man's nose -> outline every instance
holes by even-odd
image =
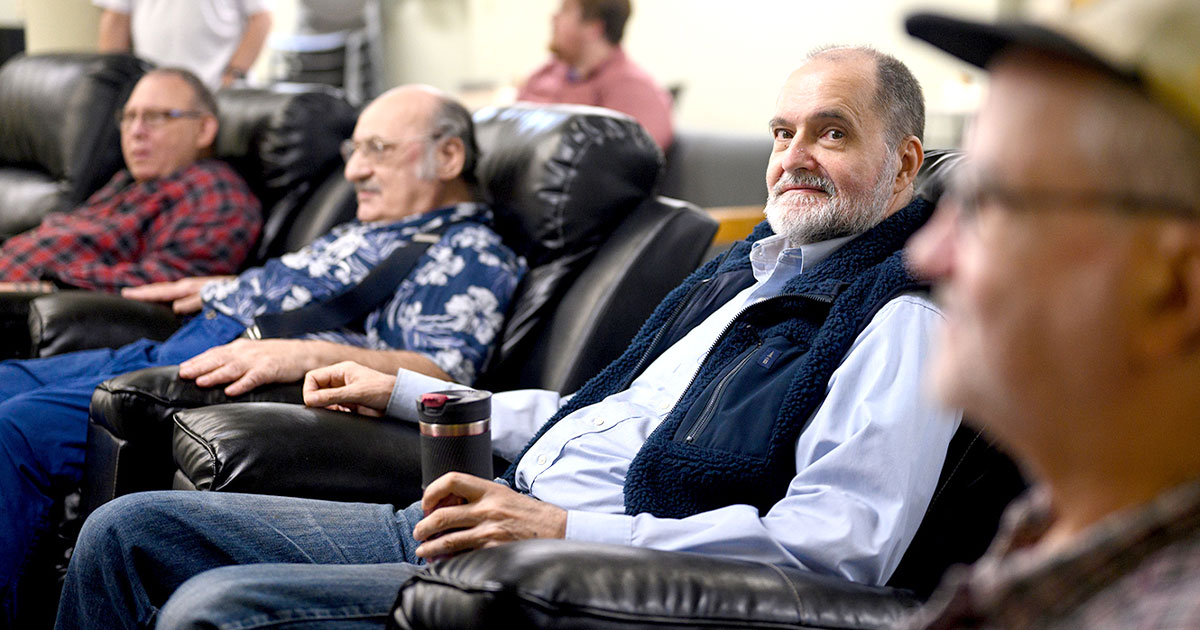
[[[815,172],[818,167],[818,163],[812,151],[812,147],[807,145],[798,138],[795,138],[789,145],[784,153],[781,165],[785,171],[794,172],[803,170],[806,171]]]
[[[370,162],[361,156],[362,151],[354,151],[345,165],[344,170],[344,175],[346,179],[353,182],[367,179],[371,174]]]
[[[127,126],[127,132],[133,136],[143,136],[149,129],[144,116],[138,114]]]
[[[914,274],[921,279],[936,281],[947,279],[953,274],[960,230],[958,228],[958,209],[954,204],[943,201],[928,222],[909,239],[906,248],[906,256]]]

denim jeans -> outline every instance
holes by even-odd
[[[29,551],[48,528],[50,510],[55,500],[70,493],[80,482],[83,470],[89,405],[93,391],[103,380],[145,367],[176,364],[214,346],[234,339],[243,328],[229,317],[195,318],[163,343],[141,340],[117,350],[106,349],[75,352],[43,359],[0,362],[0,542],[0,627],[10,627],[19,596],[17,587]]]
[[[60,604],[57,629],[208,628],[232,629],[265,628],[382,628],[401,583],[419,568],[411,529],[422,516],[419,502],[399,512],[386,505],[356,504],[256,495],[187,491],[165,491],[128,494],[101,507],[86,521],[72,557]]]

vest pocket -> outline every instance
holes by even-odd
[[[778,336],[760,341],[728,363],[722,374],[709,383],[691,405],[673,436],[673,440],[692,446],[751,455],[762,455],[767,450],[783,399],[792,381],[790,374],[796,370],[804,353],[786,337]]]

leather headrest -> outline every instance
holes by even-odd
[[[477,139],[481,152],[477,173],[483,192],[496,208],[498,232],[535,267],[551,259],[596,245],[653,190],[663,161],[659,149],[642,127],[632,118],[610,110],[576,105],[536,105],[519,103],[513,106],[484,108],[474,115]]]
[[[934,203],[938,201],[951,181],[964,156],[963,152],[959,150],[927,150],[925,154],[924,162],[915,179],[916,194]]]
[[[244,177],[267,208],[296,186],[306,185],[323,176],[336,164],[341,164],[337,146],[352,134],[356,118],[355,110],[335,91],[276,92],[257,89],[227,89],[217,92],[220,128],[214,150],[216,157],[226,160]]]
[[[0,163],[30,168],[63,182],[66,204],[73,205],[81,202],[93,191],[103,185],[122,164],[118,129],[113,115],[123,104],[133,86],[149,65],[129,55],[103,55],[92,53],[55,53],[11,58],[0,70],[0,159]]]

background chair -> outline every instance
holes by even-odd
[[[948,565],[976,560],[993,537],[1003,508],[1026,486],[1013,462],[964,424],[953,437],[938,485],[921,525],[886,588],[868,587],[798,569],[672,552],[565,541],[528,541],[475,551],[438,563],[401,586],[393,614],[393,627],[448,630],[491,627],[568,628],[769,628],[874,629],[889,628],[928,595]],[[919,194],[936,200],[960,155],[952,152],[929,151],[919,179]],[[179,414],[180,424],[193,420],[185,414]]]
[[[689,200],[707,211],[720,224],[709,256],[722,251],[734,242],[744,239],[762,218],[762,210],[768,196],[763,176],[774,144],[768,133],[735,133],[680,129],[667,153],[665,171],[660,191],[665,195]]]
[[[502,334],[478,382],[494,388],[535,387],[571,391],[618,354],[659,299],[698,264],[716,225],[695,207],[680,201],[652,197],[660,161],[658,150],[637,122],[623,115],[585,106],[517,106],[484,109],[475,115],[482,155],[477,173],[496,210],[498,232],[529,261],[530,270],[517,292]],[[120,494],[143,489],[171,487],[176,476],[170,446],[174,411],[230,401],[219,388],[202,389],[177,378],[175,367],[138,371],[101,384],[93,397],[84,490],[85,512]],[[299,427],[285,428],[266,419],[274,408],[260,401],[300,402],[299,384],[261,389],[237,400],[257,402],[239,407],[263,419],[235,429],[245,438],[244,457],[222,446],[222,471],[241,470],[241,478],[264,477],[281,482],[261,491],[275,492],[292,482],[290,494],[307,492],[305,484],[326,487],[337,478],[351,479],[361,467],[375,472],[359,484],[387,476],[387,466],[403,453],[393,452],[382,460],[369,460],[367,455],[394,438],[351,430],[336,442],[308,444],[305,454],[281,443],[304,433]],[[301,460],[310,474],[278,476],[278,469],[294,467]],[[403,480],[405,497],[418,491],[419,478]],[[329,467],[316,466],[316,460],[328,461]],[[306,412],[294,404],[283,409]],[[332,423],[345,419],[332,413]]]
[[[75,207],[106,182],[122,165],[118,128],[111,122],[127,95],[149,65],[131,56],[74,53],[30,56],[18,54],[0,66],[0,176],[0,241],[37,225],[48,213]],[[32,293],[9,293],[0,300],[0,359],[21,355],[29,341],[25,322]]]
[[[355,111],[331,89],[289,94],[235,88],[217,93],[221,127],[214,149],[215,155],[230,162],[246,180],[263,205],[265,225],[260,241],[248,264],[288,247],[298,246],[354,215],[353,197],[341,175],[340,142],[351,134]],[[0,340],[0,347],[7,356],[45,356],[77,349],[118,346],[141,337],[166,338],[181,322],[167,307],[127,300],[111,294],[87,291],[65,291],[37,297],[30,294],[0,294],[0,312],[7,312],[10,336]],[[64,568],[79,522],[77,493],[55,507],[53,534],[42,539],[31,563],[30,583],[35,597],[23,607],[32,615],[53,616],[57,593],[54,583]],[[46,63],[65,64],[67,68],[105,67],[117,60],[123,65],[132,58],[85,55],[66,59],[29,57],[19,60],[36,68]],[[124,95],[110,104],[114,109],[93,113],[85,127],[116,130],[113,114],[123,101]],[[17,122],[1,112],[0,127]],[[31,621],[21,627],[48,626]],[[121,158],[115,148],[118,167]]]
[[[74,208],[107,181],[122,165],[119,135],[113,116],[149,65],[131,56],[66,53],[13,57],[0,68],[0,186],[0,240],[36,226],[47,213]]]
[[[1026,486],[1013,462],[965,425],[952,439],[934,496],[916,536],[886,587],[868,587],[802,570],[688,554],[564,541],[530,541],[473,552],[435,565],[401,587],[393,619],[398,627],[443,629],[499,627],[578,628],[887,628],[926,597],[948,565],[977,559],[994,535],[1003,507]],[[175,487],[282,494],[320,498],[401,504],[415,497],[420,476],[416,431],[410,425],[282,404],[228,404],[183,411],[175,414],[174,457],[178,466]],[[958,154],[931,151],[921,175],[921,194],[939,196],[946,170],[952,169]],[[268,434],[276,439],[267,447]]]
[[[338,152],[340,142],[351,135],[356,113],[335,91],[318,88],[310,92],[280,93],[255,89],[230,89],[217,92],[221,124],[213,155],[227,162],[245,179],[262,205],[264,222],[259,241],[243,265],[243,269],[302,245],[354,215],[354,203],[341,175],[342,162]],[[166,306],[126,300],[104,292],[68,291],[34,298],[27,309],[25,347],[9,347],[9,356],[45,357],[66,351],[104,347],[116,347],[143,337],[164,340],[181,322]],[[18,335],[9,344],[18,344]],[[0,294],[0,305],[7,296]]]

